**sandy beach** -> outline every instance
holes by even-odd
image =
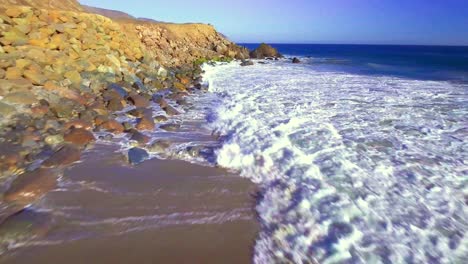
[[[65,171],[57,190],[50,192],[34,209],[47,214],[52,220],[47,222],[45,235],[36,238],[27,246],[17,248],[2,256],[0,263],[250,263],[253,245],[258,227],[255,220],[254,203],[255,186],[247,180],[221,169],[200,166],[181,161],[152,159],[134,167],[127,165],[122,154],[116,151],[116,147],[107,145],[99,145],[85,153],[82,162]]]

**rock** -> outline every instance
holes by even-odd
[[[0,79],[0,88],[6,91],[13,90],[17,91],[22,90],[28,90],[33,87],[32,82],[26,79],[22,78],[20,79],[8,80]]]
[[[64,137],[62,135],[58,134],[59,135],[50,135],[45,138],[44,141],[47,145],[49,145],[53,147],[55,147],[62,144],[64,141]]]
[[[75,128],[71,129],[66,135],[65,133],[64,140],[67,142],[78,145],[83,146],[95,141],[95,138],[93,134],[87,130],[82,128]]]
[[[122,87],[114,83],[110,84],[109,84],[107,88],[108,91],[113,91],[117,92],[117,93],[122,99],[128,97],[128,92]]]
[[[4,102],[8,103],[23,104],[27,105],[37,103],[38,101],[38,99],[30,92],[14,92],[6,95],[3,99]]]
[[[170,105],[167,106],[162,109],[167,113],[167,114],[171,116],[178,115],[181,113],[176,109]]]
[[[150,104],[149,100],[148,100],[144,97],[136,93],[130,93],[128,99],[134,106],[139,107],[148,107]]]
[[[4,103],[0,101],[0,115],[3,117],[8,117],[16,112],[16,108],[8,104]]]
[[[170,132],[176,131],[180,129],[180,124],[164,124],[160,126],[160,129],[167,131],[172,131]]]
[[[18,79],[22,77],[22,73],[20,69],[16,67],[9,67],[8,69],[7,67],[5,74],[5,78],[8,80],[13,80]]]
[[[162,140],[156,140],[158,141],[153,142],[148,148],[149,151],[153,153],[164,153],[170,146],[170,142]]]
[[[44,167],[48,168],[52,167],[68,165],[80,160],[81,156],[81,151],[77,147],[70,145],[65,145],[52,155],[51,157],[44,161],[43,166]]]
[[[107,108],[111,111],[120,111],[124,109],[124,106],[121,100],[116,98],[114,98],[110,100],[107,106]]]
[[[151,109],[143,108],[137,108],[132,110],[131,110],[127,112],[127,115],[129,115],[133,117],[140,118],[141,118],[146,115],[150,115],[152,114]]]
[[[137,165],[148,159],[149,159],[149,155],[146,150],[139,148],[133,148],[128,151],[128,159],[129,163],[133,165]]]
[[[4,201],[9,203],[13,203],[16,205],[26,206],[27,205],[35,202],[39,199],[44,195],[53,189],[57,187],[57,181],[58,177],[53,170],[41,168],[31,172],[27,172],[19,176],[12,184],[4,196]]]
[[[176,88],[178,90],[182,91],[186,91],[186,86],[183,84],[179,82],[174,82],[173,84],[174,88]]]
[[[243,62],[239,65],[244,66],[250,66],[254,65],[254,62],[253,62],[249,60],[244,60],[246,61],[241,61]]]
[[[115,120],[110,120],[105,122],[100,125],[100,128],[112,133],[117,134],[122,134],[124,131],[124,126],[120,123]]]
[[[298,58],[294,57],[292,60],[292,63],[300,63],[301,62]]]
[[[250,57],[256,59],[263,59],[267,57],[271,57],[276,58],[282,57],[282,55],[274,48],[269,45],[262,43],[259,47],[250,53]]]
[[[136,126],[136,129],[141,130],[146,130],[153,131],[155,127],[155,124],[153,119],[151,115],[145,115],[139,119]]]
[[[132,135],[130,138],[130,140],[136,141],[136,142],[141,145],[145,145],[152,139],[148,136],[147,136],[140,132],[136,130],[132,130],[134,131],[131,131]]]
[[[155,122],[164,122],[168,120],[168,119],[167,117],[162,115],[157,115],[159,116],[156,116],[153,118]]]
[[[159,95],[155,95],[154,97],[153,95],[153,101],[158,104],[159,104],[161,108],[167,107],[168,105],[167,101],[165,100],[163,96]]]
[[[80,85],[82,80],[80,73],[77,71],[69,71],[65,73],[64,76],[71,81],[73,85]]]
[[[33,84],[38,85],[42,85],[47,81],[47,77],[40,72],[33,70],[25,70],[23,74],[26,79],[30,80]]]

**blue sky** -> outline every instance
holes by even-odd
[[[213,24],[218,30],[228,36],[231,40],[241,43],[269,42],[274,43],[327,43],[350,44],[415,44],[438,45],[468,45],[468,0],[254,0],[230,0],[226,1],[204,0],[185,1],[181,0],[160,1],[140,0],[80,0],[81,3],[98,7],[124,11],[138,17],[146,17],[169,22],[200,22]]]

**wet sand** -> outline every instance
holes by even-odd
[[[221,169],[200,166],[181,161],[152,159],[134,167],[128,166],[123,160],[123,155],[114,151],[115,147],[100,145],[85,154],[82,162],[65,171],[59,189],[48,194],[34,209],[51,215],[53,220],[49,231],[45,237],[35,239],[26,246],[10,251],[0,258],[0,263],[250,263],[254,241],[258,228],[255,218],[254,201],[255,186],[247,180]]]

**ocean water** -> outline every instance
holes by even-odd
[[[260,186],[257,208],[261,230],[256,242],[254,263],[468,263],[468,78],[468,48],[456,47],[341,46],[335,45],[275,45],[287,58],[277,61],[257,61],[254,66],[241,67],[238,62],[204,65],[204,79],[215,99],[208,107],[209,127],[222,137],[222,144],[215,153],[216,164],[237,171]],[[299,57],[303,63],[293,65],[290,61],[291,56]]]

